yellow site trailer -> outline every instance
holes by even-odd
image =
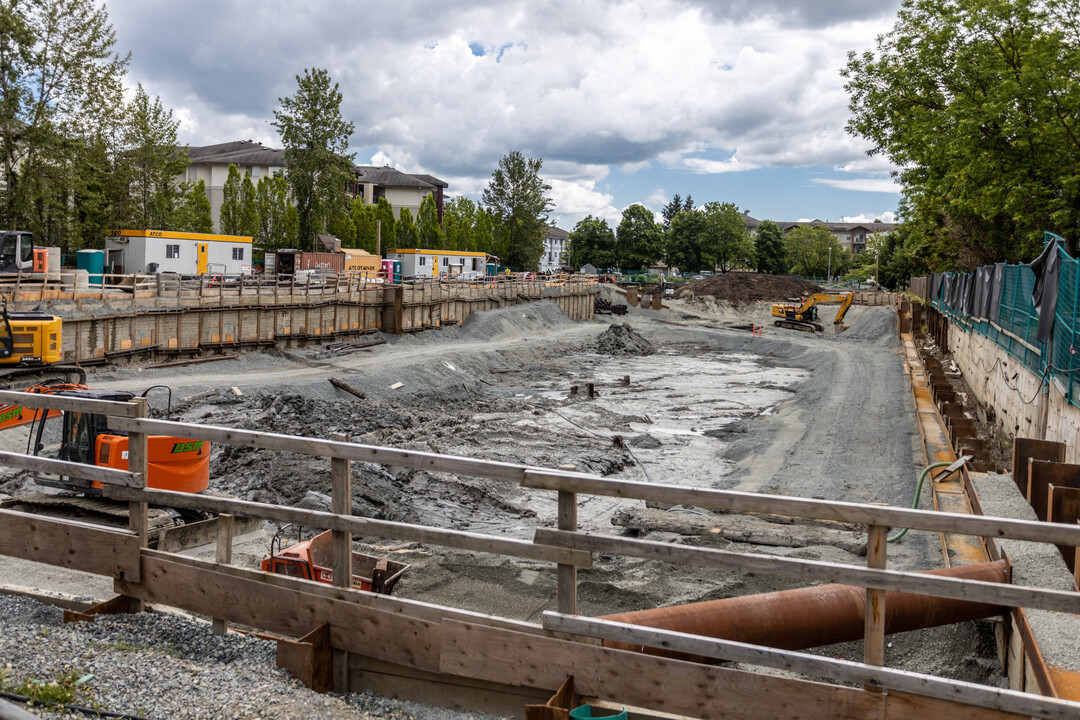
[[[106,264],[112,274],[123,274],[169,272],[184,274],[251,274],[253,237],[152,230],[121,230],[106,238]]]
[[[382,257],[369,253],[361,249],[343,248],[341,252],[345,255],[344,270],[348,272],[358,273],[364,277],[372,279],[377,278],[382,268]]]

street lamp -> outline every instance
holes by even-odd
[[[832,249],[830,245],[829,249],[828,262],[828,277],[827,282],[831,281],[831,253]]]

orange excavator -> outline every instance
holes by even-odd
[[[260,568],[264,571],[329,584],[333,584],[332,557],[332,533],[328,530],[308,540],[302,540],[299,531],[297,544],[289,545],[285,544],[284,535],[291,525],[285,525],[280,528],[272,539],[268,557],[262,560]],[[389,595],[409,565],[353,551],[353,576],[351,580],[351,588]]]
[[[128,470],[128,436],[108,430],[106,416],[83,412],[67,412],[56,410],[34,410],[15,405],[2,405],[0,409],[0,431],[22,426],[29,425],[27,454],[108,468]],[[150,436],[148,440],[149,460],[148,488],[197,493],[206,490],[209,484],[210,443],[170,436]],[[136,397],[133,393],[122,391],[93,390],[82,384],[57,383],[36,385],[28,389],[28,393],[55,395],[64,397],[126,402]],[[59,481],[38,477],[36,483],[91,495],[102,495],[103,484],[63,476]]]
[[[84,412],[32,409],[17,405],[0,405],[0,432],[27,427],[25,454],[125,471],[129,468],[127,436],[108,429],[106,416]],[[0,506],[22,511],[122,525],[127,523],[127,504],[108,500],[108,490],[102,484],[73,477],[34,473],[34,484],[62,489],[68,493],[40,492],[22,494],[4,501]],[[206,491],[209,484],[210,443],[169,436],[150,435],[148,439],[149,468],[147,483],[148,488],[194,493]],[[172,533],[173,548],[201,544],[211,529],[212,516],[203,512],[153,507],[149,510],[150,540],[156,544],[164,531],[186,526]],[[28,393],[124,402],[135,397],[130,392],[89,389],[86,385],[57,382],[30,387]]]

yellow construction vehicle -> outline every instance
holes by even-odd
[[[818,314],[817,305],[822,304],[842,303],[833,321],[837,333],[842,329],[843,318],[853,302],[854,294],[849,292],[842,293],[818,293],[810,296],[799,304],[789,303],[781,303],[773,304],[771,314],[778,319],[773,322],[776,326],[808,332],[821,332],[825,329],[822,324],[818,322]]]
[[[6,299],[0,307],[0,388],[5,389],[25,385],[27,378],[39,383],[51,380],[79,383],[85,382],[85,372],[80,366],[64,365],[61,340],[62,318],[50,314],[32,311],[8,312]]]

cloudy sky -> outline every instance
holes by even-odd
[[[248,138],[279,148],[280,140],[271,123],[279,98],[294,94],[297,74],[311,67],[325,68],[342,89],[344,116],[356,125],[350,144],[358,164],[391,165],[405,172],[433,174],[449,183],[449,192],[478,199],[500,158],[512,149],[543,160],[542,176],[551,184],[557,224],[568,229],[589,213],[617,223],[623,208],[638,202],[658,212],[675,192],[696,202],[732,202],[759,219],[891,219],[900,198],[884,161],[866,156],[866,144],[844,133],[848,102],[839,73],[849,50],[862,51],[893,24],[901,0],[634,0],[603,2],[596,0],[399,0],[387,4],[346,0],[171,0],[105,0],[121,49],[132,51],[129,79],[175,110],[181,141],[195,146]]]

